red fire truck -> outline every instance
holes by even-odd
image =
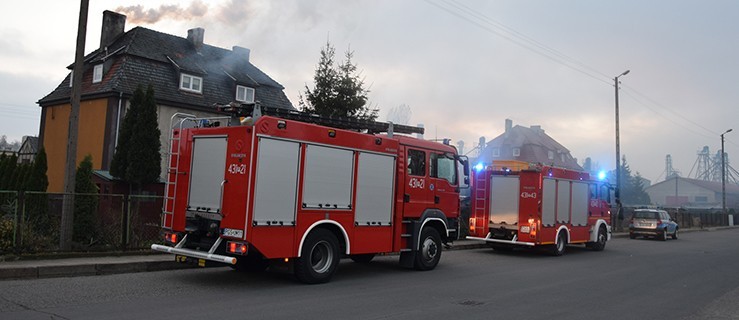
[[[199,119],[185,115],[175,115],[172,122],[170,166],[166,186],[162,222],[165,245],[152,245],[153,250],[175,254],[178,261],[227,264],[238,270],[262,271],[272,267],[293,272],[298,280],[307,283],[328,282],[336,270],[340,257],[348,257],[358,262],[368,262],[377,254],[399,252],[401,265],[421,270],[433,270],[439,261],[443,244],[457,238],[460,181],[469,178],[458,176],[458,168],[467,167],[466,158],[459,156],[453,146],[396,134],[423,133],[423,128],[321,116],[289,110],[252,105],[227,106],[221,109],[233,113],[233,119]]]
[[[608,184],[591,178],[589,173],[541,165],[533,165],[518,161],[499,161],[487,166],[478,165],[474,169],[471,197],[471,212],[469,221],[470,235],[468,239],[486,241],[494,250],[509,251],[516,247],[545,248],[552,254],[558,256],[563,254],[567,244],[583,244],[587,247],[597,251],[603,250],[611,236],[609,199],[611,189]]]

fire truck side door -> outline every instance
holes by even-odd
[[[405,165],[404,189],[403,198],[403,211],[405,216],[417,217],[421,215],[423,211],[433,205],[433,197],[430,188],[428,173],[428,152],[420,149],[413,149],[407,146],[405,156],[406,154],[405,163],[399,165]]]
[[[456,162],[454,158],[441,153],[432,152],[430,155],[430,168],[429,173],[431,185],[430,188],[433,192],[433,199],[434,207],[439,209],[449,217],[456,217],[459,210],[459,197],[457,192],[458,184],[458,177],[457,173]]]

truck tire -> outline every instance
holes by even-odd
[[[598,229],[597,240],[594,242],[589,243],[588,242],[587,247],[595,251],[600,251],[604,250],[606,245],[607,239],[607,235],[606,228],[602,226]]]
[[[554,256],[561,256],[565,253],[566,243],[567,242],[566,237],[564,232],[560,231],[557,236],[557,239],[554,245],[553,244],[550,250],[550,254]]]
[[[419,249],[415,257],[414,268],[417,270],[425,271],[434,269],[440,260],[442,251],[441,242],[441,238],[437,230],[432,227],[427,226],[422,229],[420,241]]]
[[[355,262],[358,263],[368,263],[375,257],[375,253],[370,253],[368,254],[360,254],[350,255],[350,259]]]
[[[302,248],[302,256],[295,260],[295,275],[298,280],[304,283],[311,284],[324,283],[329,281],[337,269],[339,261],[339,246],[338,241],[335,235],[326,229],[318,229],[311,232],[307,237]]]

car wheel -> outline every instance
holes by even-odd
[[[566,246],[566,237],[564,233],[565,232],[559,232],[557,236],[557,240],[555,244],[553,245],[552,246],[550,250],[550,254],[554,256],[560,256],[564,254]]]
[[[674,240],[678,239],[678,230],[679,230],[677,227],[672,235],[672,239],[676,239]]]
[[[295,276],[299,281],[310,284],[324,283],[329,281],[338,267],[339,257],[338,241],[335,235],[326,229],[317,229],[310,233],[303,244],[301,257],[295,260]]]
[[[442,251],[441,242],[441,238],[438,231],[432,227],[423,227],[421,234],[421,239],[419,251],[417,252],[414,264],[414,269],[424,271],[434,269],[438,263],[440,259]]]
[[[665,228],[660,235],[659,238],[662,241],[666,241],[667,239],[667,231]]]

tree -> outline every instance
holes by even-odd
[[[25,193],[25,209],[27,213],[27,219],[34,225],[36,230],[41,234],[48,234],[51,229],[51,219],[48,214],[48,199],[46,194],[41,194]],[[25,189],[28,191],[41,192],[45,192],[48,186],[47,167],[47,156],[43,147],[38,151],[31,168],[28,180],[26,182]]]
[[[621,202],[625,205],[647,205],[652,203],[649,196],[644,190],[644,178],[637,172],[636,177],[632,176],[631,170],[628,164],[625,156],[623,156],[621,163],[621,187],[620,194]]]
[[[138,190],[142,185],[158,181],[161,169],[160,136],[157,119],[156,106],[153,87],[149,85],[146,92],[139,86],[136,90],[131,100],[131,105],[124,119],[118,144],[111,166],[111,175],[134,185]]]
[[[80,243],[91,244],[97,237],[97,223],[98,189],[92,178],[93,172],[92,157],[87,155],[77,169],[75,177],[75,193],[77,194],[74,205],[74,213],[73,240]]]
[[[132,144],[131,137],[133,133],[134,126],[139,116],[140,111],[145,96],[143,91],[139,85],[135,91],[130,101],[130,105],[127,110],[119,130],[119,134],[117,146],[111,162],[110,173],[112,176],[120,179],[124,179],[127,172],[129,151]]]
[[[369,90],[365,89],[363,80],[357,72],[357,65],[352,62],[354,52],[348,50],[345,54],[345,61],[338,66],[334,66],[335,48],[327,41],[326,46],[321,49],[319,61],[314,74],[314,87],[312,91],[306,84],[304,95],[300,95],[300,106],[303,111],[326,116],[350,117],[365,120],[376,120],[378,110],[369,108],[367,104]]]

